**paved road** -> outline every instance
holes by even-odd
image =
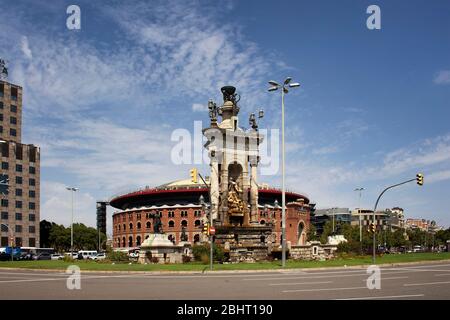
[[[366,285],[368,275],[365,269],[355,269],[345,268],[329,270],[309,271],[290,270],[259,273],[251,272],[218,273],[208,274],[140,274],[118,273],[81,273],[81,290],[67,290],[67,275],[63,272],[51,272],[24,270],[0,270],[0,300],[7,299],[173,299],[324,299],[450,299],[450,263],[441,263],[402,266],[381,268],[381,289],[369,290]]]

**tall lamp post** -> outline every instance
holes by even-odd
[[[66,187],[67,190],[71,191],[71,258],[73,258],[73,229],[74,211],[74,192],[75,192],[80,189],[74,187]]]
[[[268,91],[272,92],[281,89],[281,97],[282,119],[282,267],[285,267],[286,263],[286,227],[285,204],[285,116],[284,95],[289,92],[288,88],[293,88],[301,86],[299,83],[291,83],[292,77],[287,77],[281,85],[276,82],[272,80],[268,82],[271,86]]]
[[[366,189],[362,187],[359,188],[357,188],[353,191],[358,191],[359,193],[358,213],[359,217],[359,226],[360,242],[362,245],[362,224],[361,207],[361,201],[362,191]]]

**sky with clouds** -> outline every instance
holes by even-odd
[[[148,185],[153,186],[189,176],[190,165],[176,165],[170,162],[172,132],[179,127],[194,132],[194,121],[208,122],[206,107],[209,97],[221,102],[220,86],[235,85],[241,96],[242,125],[246,127],[248,114],[261,108],[266,111],[260,127],[279,130],[281,120],[280,95],[267,92],[267,80],[281,81],[288,75],[303,85],[286,96],[287,188],[307,194],[319,207],[342,206],[353,208],[359,205],[355,187],[365,187],[361,206],[372,207],[379,192],[386,186],[415,176],[417,172],[425,173],[425,185],[420,188],[414,183],[387,192],[379,206],[383,208],[397,206],[404,207],[406,216],[437,220],[438,224],[450,226],[450,216],[450,5],[449,1],[376,1],[381,9],[381,31],[366,28],[367,8],[372,1],[128,1],[20,1],[0,0],[0,56],[9,62],[9,80],[24,87],[23,141],[41,146],[41,218],[68,225],[70,217],[70,194],[64,188],[68,185],[80,187],[76,197],[76,220],[95,226],[95,200],[108,199],[114,194]],[[66,7],[76,3],[81,9],[81,30],[69,30],[66,26]],[[280,174],[264,176],[259,179],[276,186],[280,184]],[[208,166],[203,165],[198,168],[206,174]]]

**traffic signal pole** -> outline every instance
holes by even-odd
[[[210,270],[213,270],[213,236],[210,231],[209,229],[208,232],[210,243]],[[209,200],[211,204],[211,191],[210,187],[205,181],[200,173],[198,173],[199,176],[205,185],[208,189],[209,195]],[[210,222],[209,227],[210,229],[213,225],[213,219],[211,209],[210,207],[209,214]]]
[[[376,227],[376,211],[379,201],[385,192],[388,190],[413,181],[417,181],[417,184],[421,186],[422,184],[423,186],[423,175],[421,174],[417,174],[416,178],[407,180],[403,182],[396,184],[390,186],[386,188],[381,192],[376,201],[373,212],[373,223]],[[374,265],[376,262],[376,232],[373,232],[373,250],[372,261]]]

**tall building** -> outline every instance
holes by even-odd
[[[0,79],[0,135],[1,169],[2,181],[8,181],[8,193],[0,195],[1,199],[1,247],[9,245],[22,246],[39,247],[40,198],[40,148],[34,145],[22,143],[21,135],[22,131],[22,87]]]

